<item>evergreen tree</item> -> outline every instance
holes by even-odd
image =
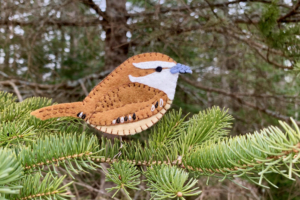
[[[120,144],[117,138],[113,141],[102,137],[98,139],[88,127],[78,119],[68,118],[51,119],[44,121],[39,120],[29,115],[31,111],[51,104],[51,100],[43,98],[29,98],[18,104],[12,94],[0,92],[0,116],[2,124],[0,128],[0,199],[70,199],[72,189],[71,182],[66,181],[67,176],[76,180],[74,175],[100,169],[104,171],[107,181],[113,182],[114,186],[108,189],[116,194],[121,191],[131,200],[132,196],[129,192],[137,190],[143,176],[147,186],[145,190],[150,191],[153,199],[164,199],[171,198],[184,199],[189,196],[195,196],[201,194],[201,188],[195,187],[198,179],[217,177],[221,182],[227,179],[235,182],[238,177],[265,188],[278,187],[268,179],[268,174],[275,173],[292,180],[299,175],[299,169],[300,131],[296,123],[291,119],[292,127],[285,122],[280,122],[281,128],[272,126],[255,133],[228,138],[233,119],[226,110],[215,107],[207,109],[187,119],[181,112],[170,111],[152,130],[147,141],[130,141],[125,143],[120,157],[112,159],[118,153]],[[103,167],[100,163],[110,163],[110,168]]]

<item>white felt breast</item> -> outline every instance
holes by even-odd
[[[139,77],[134,77],[130,75],[129,76],[130,81],[132,82],[136,82],[141,83],[160,90],[166,93],[169,99],[172,100],[174,99],[175,92],[179,73],[173,74],[170,71],[170,69],[165,69],[160,72],[155,72],[151,74],[145,76]]]

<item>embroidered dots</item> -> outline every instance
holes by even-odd
[[[132,118],[129,114],[128,118],[127,116],[123,117],[120,117],[115,120],[112,121],[112,124],[121,123],[123,123],[129,120],[130,122],[132,119]]]
[[[153,112],[155,110],[155,106],[153,105],[152,104],[151,111]]]
[[[83,112],[81,112],[77,114],[77,117],[81,118],[83,114]]]
[[[160,99],[160,104],[159,102],[160,107],[163,107],[164,103],[163,99]]]
[[[133,120],[136,120],[136,114],[134,113],[132,117]]]
[[[83,112],[81,112],[77,114],[77,117],[84,119],[87,117],[85,116],[87,115],[83,114]]]

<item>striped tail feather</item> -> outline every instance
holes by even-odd
[[[62,117],[66,116],[77,117],[77,114],[83,111],[83,102],[76,102],[72,103],[66,103],[55,105],[50,106],[41,108],[30,113],[32,115],[42,120],[46,120],[46,119]]]

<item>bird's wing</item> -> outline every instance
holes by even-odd
[[[109,92],[105,95],[100,98],[95,110],[91,116],[88,120],[88,123],[94,126],[116,126],[122,124],[131,123],[146,119],[159,113],[159,112],[164,113],[166,112],[166,106],[168,103],[168,99],[167,95],[163,92],[159,90],[140,83],[132,83],[122,86]]]

